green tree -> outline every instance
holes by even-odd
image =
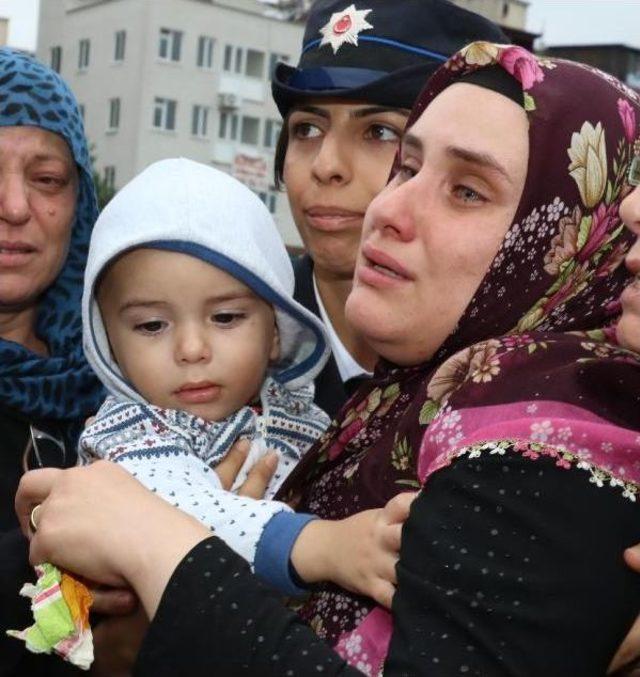
[[[92,176],[96,191],[99,210],[101,211],[117,192],[117,189],[108,182],[103,175],[101,175],[96,166],[95,144],[91,144],[89,147],[89,151],[92,171]]]

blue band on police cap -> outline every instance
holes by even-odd
[[[308,90],[350,89],[366,85],[388,75],[386,71],[344,67],[316,67],[312,68],[297,69],[287,83],[287,86],[297,89]]]
[[[409,52],[444,62],[448,60],[449,56],[413,45],[386,38],[368,35],[358,35],[358,42],[369,42],[381,44],[390,47]],[[302,54],[318,46],[322,39],[319,38],[312,41],[303,46]]]

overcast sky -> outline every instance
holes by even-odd
[[[623,43],[640,49],[640,0],[529,0],[528,20],[529,30],[543,33],[543,39],[546,44]]]
[[[20,48],[35,51],[37,36],[37,17],[39,4],[39,0],[0,0],[0,17],[10,19],[8,41],[9,45]]]
[[[528,28],[533,31],[544,33],[544,43],[549,44],[610,43],[623,43],[640,48],[640,0],[530,0]],[[9,45],[34,50],[36,44],[38,0],[0,0],[0,17],[10,17]]]

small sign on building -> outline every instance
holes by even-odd
[[[266,192],[268,189],[268,167],[266,158],[262,156],[252,156],[242,153],[238,153],[234,156],[232,168],[232,175],[248,187],[256,192]]]

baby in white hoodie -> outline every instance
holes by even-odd
[[[102,212],[92,233],[83,298],[84,346],[88,360],[110,393],[94,420],[80,437],[80,456],[86,461],[101,457],[121,464],[147,486],[209,526],[252,564],[263,528],[273,515],[289,508],[275,501],[256,501],[248,519],[245,498],[223,491],[214,469],[239,437],[252,440],[250,454],[235,485],[239,485],[254,462],[268,451],[277,451],[280,460],[265,497],[271,499],[291,469],[329,424],[329,418],[313,404],[313,380],[328,357],[327,343],[321,322],[293,299],[293,271],[285,248],[267,209],[251,191],[226,174],[191,161],[181,159],[156,162],[123,188]]]

